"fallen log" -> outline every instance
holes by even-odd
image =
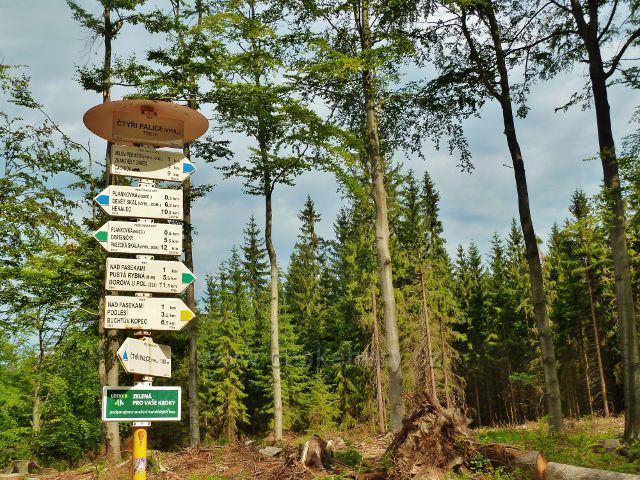
[[[517,471],[518,477],[527,480],[640,480],[640,475],[627,474],[604,470],[593,469],[554,462],[548,462],[540,452],[534,451],[525,451],[509,446],[497,444],[490,444],[486,445],[475,444],[477,451],[489,459],[493,467],[505,467],[512,471]]]
[[[636,480],[640,479],[640,475],[627,474],[604,470],[586,468],[552,462],[548,462],[544,471],[544,480]]]
[[[476,444],[475,447],[477,451],[489,459],[493,467],[505,467],[511,470],[517,470],[521,479],[526,480],[544,480],[544,473],[547,462],[543,455],[539,452],[535,451],[525,451],[513,447],[497,444]]]

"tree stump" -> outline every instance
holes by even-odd
[[[330,456],[327,450],[327,442],[322,439],[318,435],[314,435],[314,438],[304,443],[301,448],[300,461],[303,465],[320,469],[330,466]]]

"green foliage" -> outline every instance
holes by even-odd
[[[231,441],[235,440],[239,424],[249,422],[243,399],[247,396],[242,381],[246,366],[246,348],[238,316],[237,300],[241,299],[239,292],[233,290],[233,279],[238,273],[239,259],[235,250],[231,260],[221,268],[218,280],[207,277],[207,297],[205,301],[207,305],[206,319],[200,339],[204,354],[199,357],[202,363],[200,388],[205,407],[203,414],[214,423],[215,433]]]
[[[336,426],[335,420],[339,415],[339,399],[338,395],[330,390],[330,386],[326,384],[324,379],[320,373],[317,373],[308,384],[308,391],[303,394],[303,402],[306,410],[307,424],[307,432],[320,434],[327,431],[334,430]]]
[[[347,448],[347,449],[334,452],[334,456],[341,462],[347,465],[355,468],[360,467],[365,464],[364,458],[360,452],[352,447]]]

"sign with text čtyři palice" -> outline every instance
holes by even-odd
[[[173,147],[183,148],[184,143],[183,137],[184,131],[184,121],[172,118],[161,118],[142,113],[138,114],[117,111],[113,113],[112,141],[120,142],[143,143],[149,145]]]

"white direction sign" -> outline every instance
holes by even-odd
[[[182,148],[184,135],[184,121],[171,118],[156,117],[151,115],[129,113],[116,111],[113,115],[112,138],[115,142],[127,142],[151,145],[162,146],[177,147]]]
[[[182,293],[196,278],[193,274],[182,262],[153,260],[116,258],[107,258],[106,265],[106,289],[112,291],[125,291],[159,293]]]
[[[131,329],[180,331],[195,315],[180,298],[174,298],[117,296],[105,296],[105,321],[104,328],[109,329]]]
[[[119,186],[112,185],[108,187],[95,197],[96,202],[108,215],[119,217],[183,220],[183,190],[163,189],[151,187],[141,187]]]
[[[182,225],[138,222],[109,221],[93,234],[108,253],[128,253],[174,255],[178,256],[182,254],[183,234]]]
[[[127,338],[117,351],[117,355],[125,371],[133,374],[166,377],[171,377],[171,350],[170,346],[157,344],[150,339],[141,340],[132,338]]]
[[[114,144],[111,149],[111,174],[158,180],[175,181],[182,182],[197,169],[181,152],[175,152],[150,148],[131,147]]]

